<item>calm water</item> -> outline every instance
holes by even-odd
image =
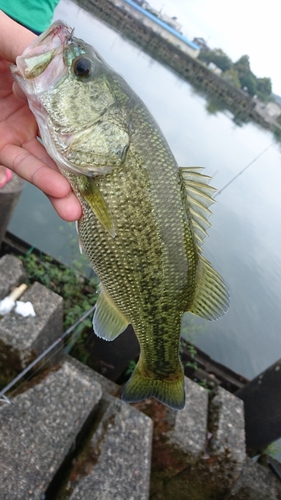
[[[249,168],[217,196],[217,204],[213,206],[212,226],[205,244],[205,255],[223,276],[229,287],[231,298],[231,309],[221,320],[211,323],[186,315],[185,323],[191,324],[190,335],[197,345],[217,360],[250,378],[254,376],[281,357],[281,311],[280,306],[281,284],[281,224],[280,220],[281,208],[280,186],[281,182],[281,152],[271,133],[264,130],[251,123],[241,127],[236,125],[231,114],[223,112],[210,113],[210,104],[188,84],[113,31],[74,4],[66,0],[61,0],[55,14],[56,19],[63,19],[76,29],[75,34],[91,43],[114,69],[121,73],[149,108],[161,127],[179,164],[183,166],[194,165],[205,166],[207,174],[213,177],[213,185],[220,190],[257,156],[269,147]],[[76,255],[75,229],[58,218],[44,195],[32,186],[26,185],[8,229],[38,248],[68,262]]]

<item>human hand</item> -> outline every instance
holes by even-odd
[[[82,214],[80,203],[72,191],[68,182],[59,172],[57,166],[37,139],[38,129],[36,121],[25,100],[16,95],[14,80],[10,73],[9,62],[15,62],[15,58],[33,41],[35,35],[13,21],[0,10],[0,164],[11,169],[22,178],[30,182],[43,191],[49,198],[58,215],[65,220],[72,221],[79,219]]]

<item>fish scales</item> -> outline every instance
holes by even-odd
[[[140,344],[140,359],[122,394],[124,400],[131,402],[153,396],[172,408],[181,409],[184,405],[183,369],[179,359],[179,343],[181,319],[184,312],[189,310],[207,319],[216,319],[228,308],[228,293],[221,277],[201,255],[201,245],[207,229],[212,190],[208,184],[209,178],[201,174],[199,167],[179,168],[162,133],[143,103],[122,78],[110,68],[91,47],[73,36],[72,30],[63,21],[57,21],[17,59],[17,66],[11,71],[28,96],[29,104],[37,119],[42,137],[47,150],[69,181],[82,206],[83,215],[78,223],[79,236],[83,247],[101,281],[99,296],[93,322],[95,333],[106,340],[114,340],[131,322]]]
[[[189,246],[193,244],[184,233],[189,229],[182,224],[185,215],[182,204],[176,163],[166,144],[146,109],[141,108],[137,97],[132,95],[128,115],[128,121],[134,123],[135,129],[131,136],[130,147],[125,162],[106,176],[100,176],[98,183],[101,192],[108,204],[109,210],[116,225],[116,235],[113,239],[94,216],[86,203],[84,210],[85,214],[79,224],[79,232],[83,246],[104,286],[112,298],[134,327],[141,345],[147,346],[144,350],[147,368],[154,373],[160,372],[173,373],[178,360],[177,348],[173,349],[174,341],[170,334],[172,325],[178,334],[180,321],[192,289],[188,284],[188,263],[186,259],[186,249],[185,236]],[[79,187],[75,188],[76,179],[73,175],[72,184],[79,197]],[[149,150],[153,150],[153,158],[146,158]],[[121,105],[123,96],[119,91],[118,96]],[[104,260],[105,251],[109,258]],[[171,201],[166,203],[163,210],[164,200]],[[118,213],[116,222],[113,215]],[[153,189],[155,183],[157,188]]]

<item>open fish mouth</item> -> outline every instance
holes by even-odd
[[[15,65],[11,65],[11,72],[16,80],[18,80],[28,94],[37,94],[43,92],[56,84],[58,80],[67,74],[68,69],[64,61],[63,53],[65,49],[72,39],[73,31],[67,24],[61,21],[57,21],[47,30],[43,33],[24,51],[22,55],[17,57]]]

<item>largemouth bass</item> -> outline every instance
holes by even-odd
[[[209,179],[199,167],[179,167],[162,133],[143,103],[119,74],[111,69],[91,46],[73,36],[73,30],[62,21],[57,21],[18,57],[11,71],[27,96],[29,105],[37,120],[44,145],[62,173],[69,181],[82,206],[83,214],[78,223],[78,231],[82,246],[101,282],[93,324],[95,333],[103,339],[113,340],[125,330],[128,324],[132,324],[140,345],[140,359],[131,377],[123,389],[122,398],[129,403],[153,397],[174,409],[183,409],[185,400],[184,389],[184,373],[179,357],[179,346],[181,319],[184,312],[189,311],[209,320],[219,318],[229,306],[228,292],[222,278],[202,255],[202,245],[206,232],[214,188],[209,186]]]

